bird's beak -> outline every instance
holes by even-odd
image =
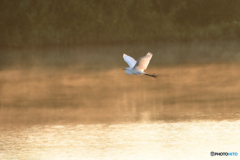
[[[124,69],[119,69],[122,70],[126,70]]]

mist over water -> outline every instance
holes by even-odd
[[[238,146],[239,142],[240,96],[240,48],[236,42],[200,43],[193,42],[184,44],[178,43],[159,43],[146,46],[128,45],[81,47],[46,49],[35,49],[3,50],[0,68],[0,115],[1,131],[0,144],[1,150],[0,158],[7,159],[116,159],[197,159],[210,158],[210,151],[236,152],[240,153]],[[143,76],[128,75],[119,68],[126,68],[127,64],[122,59],[123,52],[137,59],[146,54],[149,50],[154,54],[146,72],[150,74],[155,73],[159,79]]]

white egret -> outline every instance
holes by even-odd
[[[146,56],[140,58],[136,61],[135,59],[125,54],[124,52],[123,57],[123,58],[125,61],[129,66],[129,67],[121,70],[126,70],[126,73],[129,74],[133,74],[138,75],[142,74],[156,78],[158,77],[154,74],[150,75],[152,74],[146,74],[144,71],[147,67],[151,59],[153,54],[149,52],[148,52]]]

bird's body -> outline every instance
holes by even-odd
[[[137,61],[131,57],[125,54],[124,52],[123,57],[123,58],[125,61],[129,66],[129,67],[122,70],[126,70],[126,73],[129,74],[140,75],[142,74],[156,78],[157,76],[153,74],[154,75],[146,74],[144,71],[147,67],[152,57],[152,53],[148,52],[146,56],[142,57]]]
[[[130,75],[130,74],[141,75],[139,74],[144,74],[144,72],[142,72],[136,69],[130,68],[125,68],[126,72],[126,73]]]

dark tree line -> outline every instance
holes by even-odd
[[[145,0],[10,0],[0,0],[0,46],[38,45],[91,43],[98,42],[108,43],[113,42],[144,41],[169,40],[216,39],[237,39],[240,35],[240,0]]]

